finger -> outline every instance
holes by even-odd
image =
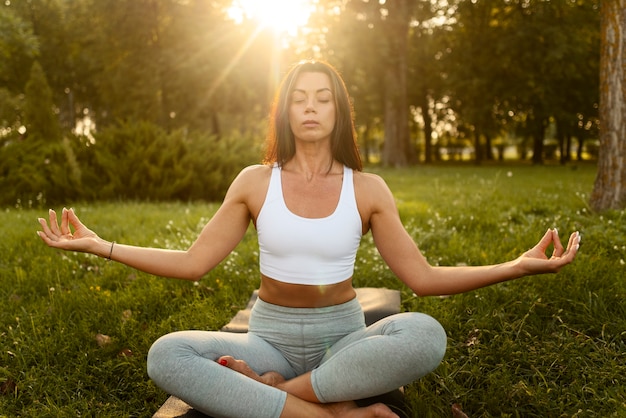
[[[60,236],[62,235],[59,229],[57,215],[55,211],[51,209],[49,209],[50,226],[50,230],[51,230],[53,235]]]
[[[65,208],[63,208],[62,213],[61,227],[61,231],[62,235],[68,235],[71,233],[68,222],[68,210]]]
[[[50,246],[53,244],[53,240],[52,242],[49,237],[42,231],[36,231],[37,234],[44,242],[45,243]]]
[[[535,248],[537,248],[541,250],[544,254],[546,250],[553,240],[553,234],[551,229],[548,229],[544,235],[541,239],[536,245]]]
[[[566,251],[562,254],[561,260],[563,260],[565,264],[572,262],[576,255],[578,251],[580,242],[580,234],[577,232],[575,232],[570,235]]]
[[[564,248],[558,235],[558,231],[555,227],[553,230],[553,240],[554,248],[553,252],[552,257],[560,257],[562,256],[564,252]]]
[[[46,220],[42,218],[39,218],[39,221],[42,226],[43,231],[36,231],[37,235],[49,246],[53,247],[57,245],[57,239],[48,228]]]
[[[75,230],[81,228],[85,228],[85,227],[75,213],[72,207],[68,212],[68,219],[70,223],[74,228]]]
[[[42,233],[48,238],[52,236],[54,235],[48,226],[48,225],[47,221],[43,218],[38,218],[38,220],[41,226],[43,231]]]
[[[580,246],[581,241],[581,237],[580,233],[577,231],[573,233],[570,236],[568,243],[568,247],[567,251],[569,252],[571,251],[575,253],[577,252]]]

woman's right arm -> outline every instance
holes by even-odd
[[[51,247],[71,251],[90,253],[114,260],[150,274],[180,279],[198,280],[226,257],[240,242],[247,230],[250,220],[250,213],[248,203],[251,180],[241,180],[243,172],[232,184],[221,206],[211,220],[207,223],[194,243],[186,250],[170,250],[119,244],[104,240],[84,225],[76,215],[72,209],[63,209],[60,224],[54,211],[49,211],[49,224],[44,218],[39,218],[42,230],[37,232],[43,241]],[[251,176],[248,171],[246,177]]]

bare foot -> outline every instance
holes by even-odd
[[[342,402],[322,405],[331,413],[333,417],[352,418],[398,418],[400,417],[384,404],[380,403],[373,404],[366,407],[359,407],[353,402]]]
[[[370,405],[366,407],[358,407],[355,402],[350,401],[326,404],[312,403],[299,399],[298,401],[317,409],[318,413],[313,416],[319,416],[319,412],[325,411],[329,417],[354,418],[399,418],[399,416],[389,409],[385,404],[381,403]],[[286,381],[282,375],[274,371],[265,373],[262,375],[257,374],[245,361],[236,359],[231,356],[222,356],[216,361],[221,365],[255,380],[274,387]],[[299,410],[297,416],[303,416],[302,410]]]
[[[230,356],[222,356],[216,361],[220,364],[257,381],[274,387],[285,381],[284,377],[277,372],[272,371],[265,373],[262,375],[257,374],[245,361],[236,359]]]

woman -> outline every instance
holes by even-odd
[[[421,313],[402,313],[384,319],[367,328],[352,285],[355,256],[362,235],[370,230],[380,254],[400,280],[418,295],[449,295],[532,274],[557,272],[574,259],[580,243],[579,233],[572,233],[564,250],[556,230],[548,230],[536,246],[516,259],[499,265],[471,267],[431,267],[401,224],[391,191],[379,176],[362,173],[349,98],[343,80],[329,64],[308,60],[293,67],[280,85],[271,115],[266,164],[248,167],[239,174],[227,192],[224,202],[186,252],[123,245],[103,240],[82,224],[73,211],[64,209],[59,226],[55,212],[50,210],[50,224],[40,218],[42,230],[37,233],[51,247],[96,254],[155,275],[197,281],[228,255],[242,239],[251,220],[255,224],[259,239],[261,284],[247,334],[200,331],[182,331],[163,336],[154,343],[148,355],[148,374],[160,387],[209,415],[229,417],[397,417],[383,403],[361,408],[351,401],[385,393],[416,380],[436,368],[445,354],[446,333],[437,321]],[[554,252],[549,259],[545,253],[554,244]]]

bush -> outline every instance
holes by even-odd
[[[37,199],[48,204],[67,203],[71,200],[93,201],[128,199],[145,201],[192,200],[220,200],[235,176],[242,168],[259,160],[260,153],[253,138],[235,136],[219,138],[198,132],[187,133],[184,129],[169,133],[159,126],[146,122],[120,124],[96,134],[94,144],[82,137],[76,137],[46,144],[30,139],[12,141],[0,149],[0,205],[12,205]]]
[[[0,204],[7,205],[19,204],[31,206],[35,202],[45,202],[48,197],[53,197],[57,201],[67,201],[78,197],[76,182],[72,175],[71,168],[66,164],[67,158],[63,143],[44,143],[36,140],[27,139],[23,140],[11,141],[0,147]]]

